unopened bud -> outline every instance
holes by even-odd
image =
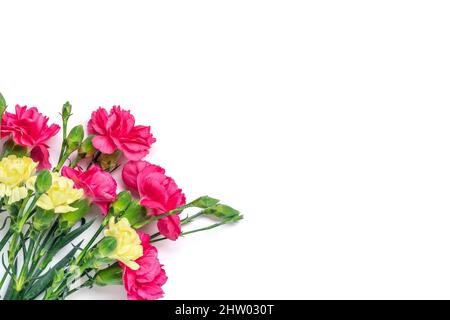
[[[92,139],[94,138],[94,135],[88,135],[86,139],[84,140],[79,148],[78,152],[78,156],[82,159],[86,157],[92,157],[96,151],[96,150],[92,143]]]
[[[44,231],[49,229],[58,216],[53,210],[45,210],[39,207],[36,207],[36,212],[33,216],[33,228],[37,231],[39,232]]]
[[[43,170],[38,173],[35,184],[35,189],[37,194],[43,194],[49,190],[52,184],[52,176],[49,170]]]
[[[115,250],[117,246],[117,242],[116,238],[109,236],[108,236],[104,238],[97,244],[96,249],[96,257],[101,258],[109,257]]]
[[[72,107],[70,103],[68,102],[67,102],[63,105],[62,110],[62,119],[66,121],[71,115]]]
[[[84,130],[82,125],[78,125],[72,129],[68,135],[67,140],[67,148],[68,152],[72,152],[76,150],[80,147],[84,137]]]
[[[117,263],[116,263],[105,269],[98,271],[94,278],[95,282],[95,284],[100,286],[113,285],[117,285],[122,284],[122,282],[123,268]]]
[[[236,221],[242,219],[243,216],[241,215],[239,211],[229,206],[223,204],[219,204],[204,210],[203,209],[203,213],[207,215],[212,215],[218,218],[223,219],[230,220],[230,222]]]
[[[135,228],[139,228],[147,224],[150,220],[150,218],[148,217],[146,208],[141,205],[140,205],[138,201],[134,200],[130,204],[123,215],[122,214],[122,218],[126,218],[130,224],[132,226]]]
[[[112,210],[112,214],[117,217],[121,216],[122,213],[127,209],[130,204],[132,200],[131,192],[127,191],[122,191],[117,195],[117,199],[112,203],[110,210]]]
[[[208,208],[217,204],[220,200],[212,198],[208,196],[203,196],[191,202],[189,205],[191,207],[203,208],[204,209]]]

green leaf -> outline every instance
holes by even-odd
[[[81,242],[76,246],[65,256],[53,267],[38,280],[30,286],[30,287],[27,291],[24,296],[24,300],[32,300],[39,296],[46,289],[52,284],[53,280],[57,274],[59,270],[65,267],[70,261],[74,256],[80,247],[81,246]]]
[[[5,235],[4,235],[2,240],[0,242],[0,253],[1,251],[8,241],[13,234],[13,232],[10,228],[10,231],[9,229]]]
[[[92,225],[96,219],[95,218],[77,228],[63,236],[59,239],[57,241],[51,248],[46,255],[44,260],[42,264],[42,268],[45,268],[51,261],[56,254],[73,240],[77,238],[80,235]]]

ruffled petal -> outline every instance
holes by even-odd
[[[45,144],[41,144],[36,146],[31,150],[30,156],[34,161],[39,163],[38,168],[39,169],[49,169],[51,168],[51,164],[49,161],[49,153],[48,148]]]
[[[108,154],[113,154],[116,149],[116,147],[114,143],[111,139],[106,136],[97,136],[93,138],[92,142],[94,147],[103,153]]]

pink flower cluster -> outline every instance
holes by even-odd
[[[149,216],[157,216],[186,204],[186,200],[182,191],[171,177],[167,176],[164,169],[158,166],[142,160],[149,152],[150,147],[155,141],[148,126],[135,125],[135,119],[130,112],[115,106],[108,112],[102,108],[94,111],[88,124],[88,132],[94,136],[92,143],[96,150],[103,154],[112,154],[119,150],[128,161],[123,167],[122,176],[125,185],[140,198],[140,204],[146,208]],[[48,118],[41,114],[35,107],[31,108],[16,106],[15,113],[5,112],[1,123],[1,138],[10,137],[16,145],[26,147],[31,157],[39,163],[39,168],[50,168],[48,146],[46,142],[58,132],[60,128],[57,124],[48,125]],[[141,267],[137,270],[133,270],[123,265],[123,281],[129,299],[138,300],[148,300],[163,297],[162,285],[167,281],[167,277],[158,259],[156,248],[150,245],[150,235],[140,232],[140,237],[144,250],[144,255],[136,261]],[[98,206],[104,215],[108,214],[111,203],[116,200],[117,183],[111,174],[103,170],[98,165],[94,165],[85,170],[80,167],[63,167],[61,173],[74,181],[74,186],[84,190],[85,196]],[[179,213],[158,220],[157,226],[161,234],[172,240],[176,240],[181,232]]]
[[[95,148],[105,154],[111,154],[119,149],[129,160],[139,160],[147,155],[152,144],[156,141],[150,132],[150,126],[135,126],[135,117],[128,111],[123,110],[118,106],[114,106],[108,114],[104,108],[100,108],[92,113],[91,119],[88,123],[88,133],[96,135],[92,142]]]
[[[4,113],[1,124],[1,138],[7,137],[11,137],[16,144],[30,149],[30,155],[34,161],[39,162],[39,168],[50,168],[48,146],[45,142],[57,134],[60,129],[59,125],[53,124],[48,127],[48,118],[39,113],[36,107],[29,108],[16,105],[15,110],[15,114],[7,112]]]
[[[62,175],[73,180],[76,188],[83,189],[85,195],[93,201],[100,208],[104,215],[107,215],[110,205],[116,198],[117,183],[110,173],[104,171],[96,165],[95,165],[84,171],[78,167],[74,169],[65,166],[62,170]]]
[[[139,193],[141,200],[141,205],[145,206],[148,210],[149,215],[153,216],[157,216],[182,206],[186,203],[186,199],[181,189],[177,185],[173,179],[165,175],[165,170],[159,166],[151,164],[145,161],[130,161],[125,166],[122,172],[123,179],[128,188]],[[162,235],[166,236],[169,240],[176,240],[179,236],[181,232],[179,213],[158,220],[158,228]]]
[[[161,298],[164,293],[161,287],[165,284],[168,279],[165,272],[160,263],[157,254],[157,250],[154,246],[150,245],[150,239],[149,235],[139,231],[139,235],[143,248],[143,256],[136,261],[141,267],[137,270],[133,270],[122,264],[123,270],[123,281],[129,300],[153,300]]]

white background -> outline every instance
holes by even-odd
[[[450,149],[450,4],[446,1],[140,1],[13,1],[0,1],[0,89],[11,106],[17,103],[35,106],[58,122],[58,110],[67,99],[73,103],[75,115],[71,124],[86,123],[93,108],[118,104],[133,111],[139,124],[150,124],[157,140],[148,160],[164,166],[191,199],[207,193],[243,211],[246,219],[236,225],[157,245],[170,280],[164,288],[167,299],[390,298],[450,298]],[[72,297],[79,299],[122,299],[126,296],[120,286],[84,291]]]

